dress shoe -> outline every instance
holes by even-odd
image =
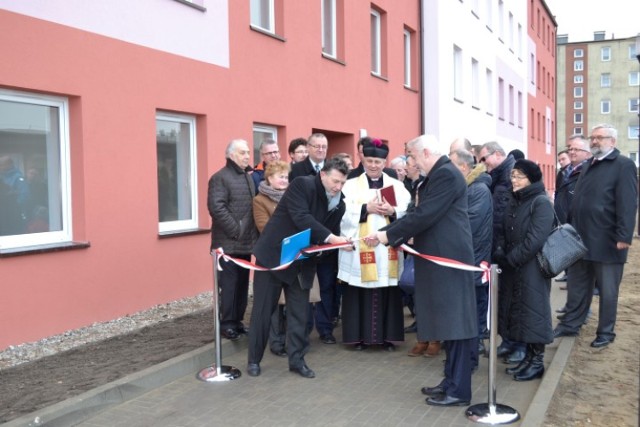
[[[242,326],[235,329],[238,335],[248,335],[249,333],[249,329],[243,326]]]
[[[234,341],[239,339],[239,335],[238,334],[234,328],[229,328],[221,331],[221,336],[224,338]]]
[[[362,351],[367,349],[368,347],[368,345],[362,342],[355,344],[354,349],[358,351]]]
[[[336,340],[334,336],[330,333],[325,335],[320,336],[320,339],[322,343],[327,344],[336,344]]]
[[[555,328],[553,332],[554,340],[555,338],[564,337],[573,337],[578,336],[578,332],[569,331],[564,329],[559,328]]]
[[[554,280],[557,282],[567,282],[567,276],[566,273],[563,277],[557,278]]]
[[[396,349],[395,345],[393,343],[389,342],[384,342],[383,344],[383,348],[388,351],[391,352],[395,351]]]
[[[425,352],[429,346],[429,342],[417,342],[412,349],[408,352],[408,356],[413,357],[422,356]]]
[[[305,378],[314,378],[315,374],[313,370],[312,370],[307,366],[303,362],[303,364],[297,367],[293,367],[291,366],[289,367],[289,371],[297,373],[301,376]]]
[[[556,310],[556,313],[566,313],[567,309],[566,311],[566,306],[564,306]]]
[[[425,358],[426,357],[434,357],[439,355],[441,350],[441,342],[439,341],[430,341],[427,349],[424,353]]]
[[[520,363],[525,359],[526,353],[524,349],[519,349],[514,351],[504,358],[503,361],[505,364],[509,364],[511,365],[516,364],[516,365]]]
[[[487,350],[483,341],[479,339],[478,344],[478,354],[481,355],[485,355],[486,352],[487,354]]]
[[[562,290],[567,290],[567,286],[565,285],[563,286],[559,286],[559,289]]]
[[[615,337],[608,338],[606,337],[601,336],[597,336],[595,340],[591,342],[590,346],[594,348],[599,348],[607,346],[611,343],[613,343],[615,339]]]
[[[558,320],[562,320],[566,318],[567,313],[566,312],[562,312],[564,313],[561,313],[556,316]]]
[[[430,397],[426,399],[426,404],[434,406],[446,406],[444,407],[453,406],[466,406],[470,404],[470,401],[450,396],[445,394],[441,394],[441,395]]]
[[[274,349],[270,349],[271,353],[279,357],[287,357],[287,353],[285,349],[280,349],[278,350]]]
[[[425,387],[421,388],[422,395],[423,394],[429,396],[435,396],[447,394],[446,393],[444,389],[441,385],[438,385],[434,387]]]
[[[261,373],[261,369],[259,364],[257,363],[248,363],[247,368],[247,372],[249,376],[256,377],[260,375]]]
[[[417,322],[413,322],[411,325],[405,328],[404,329],[404,333],[416,333],[417,331]]]
[[[498,358],[506,356],[512,352],[513,351],[509,346],[503,345],[502,343],[497,347],[496,356]]]

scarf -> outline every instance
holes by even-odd
[[[258,189],[259,193],[264,195],[278,204],[286,190],[278,190],[272,187],[268,184],[266,180],[260,182]]]

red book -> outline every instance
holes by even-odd
[[[378,197],[380,201],[383,201],[383,197],[391,206],[397,207],[397,203],[394,189],[393,185],[391,185],[378,190]]]

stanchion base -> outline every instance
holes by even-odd
[[[214,365],[201,370],[196,376],[196,378],[202,381],[209,382],[221,382],[230,381],[238,378],[241,376],[241,372],[237,368],[225,365],[221,366],[218,373],[218,368]]]
[[[474,422],[493,425],[514,423],[520,419],[519,413],[514,409],[508,406],[500,404],[491,405],[487,403],[470,406],[465,413],[468,419]]]

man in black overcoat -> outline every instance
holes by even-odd
[[[311,229],[311,244],[335,244],[348,242],[347,238],[339,236],[340,221],[345,210],[341,189],[345,182],[348,171],[346,164],[342,160],[332,159],[325,162],[322,171],[316,176],[303,176],[292,181],[255,245],[253,253],[259,265],[270,268],[277,267],[280,263],[282,239],[307,229]],[[253,284],[254,299],[249,336],[248,367],[247,371],[250,376],[259,376],[261,371],[260,366],[269,337],[270,318],[277,305],[281,290],[284,289],[287,314],[287,349],[289,364],[289,370],[307,378],[312,378],[316,375],[306,364],[304,357],[309,347],[307,324],[309,294],[316,271],[316,261],[313,257],[295,262],[287,269],[278,271],[256,271]]]
[[[566,314],[554,331],[554,337],[577,335],[586,318],[592,301],[594,286],[597,281],[600,292],[599,303],[599,319],[595,339],[590,345],[595,348],[604,347],[613,342],[616,335],[614,331],[616,319],[618,294],[624,266],[633,237],[638,198],[638,180],[637,169],[633,161],[626,157],[616,148],[617,130],[610,125],[603,124],[593,127],[590,138],[590,150],[594,158],[584,166],[576,187],[570,211],[570,222],[581,236],[588,250],[584,258],[570,267],[568,277]]]
[[[433,136],[423,135],[407,143],[408,155],[414,159],[422,171],[427,174],[424,183],[418,190],[416,208],[404,217],[365,238],[365,242],[372,245],[380,243],[398,246],[414,238],[414,249],[423,254],[456,260],[469,265],[474,265],[473,245],[468,214],[467,185],[463,176],[447,157],[441,154],[437,140]],[[421,308],[417,311],[418,341],[446,341],[447,356],[444,379],[438,386],[422,388],[422,393],[428,395],[427,404],[438,406],[450,406],[469,405],[471,398],[471,355],[478,336],[474,282],[473,272],[438,265],[422,258],[415,257],[415,304]]]

